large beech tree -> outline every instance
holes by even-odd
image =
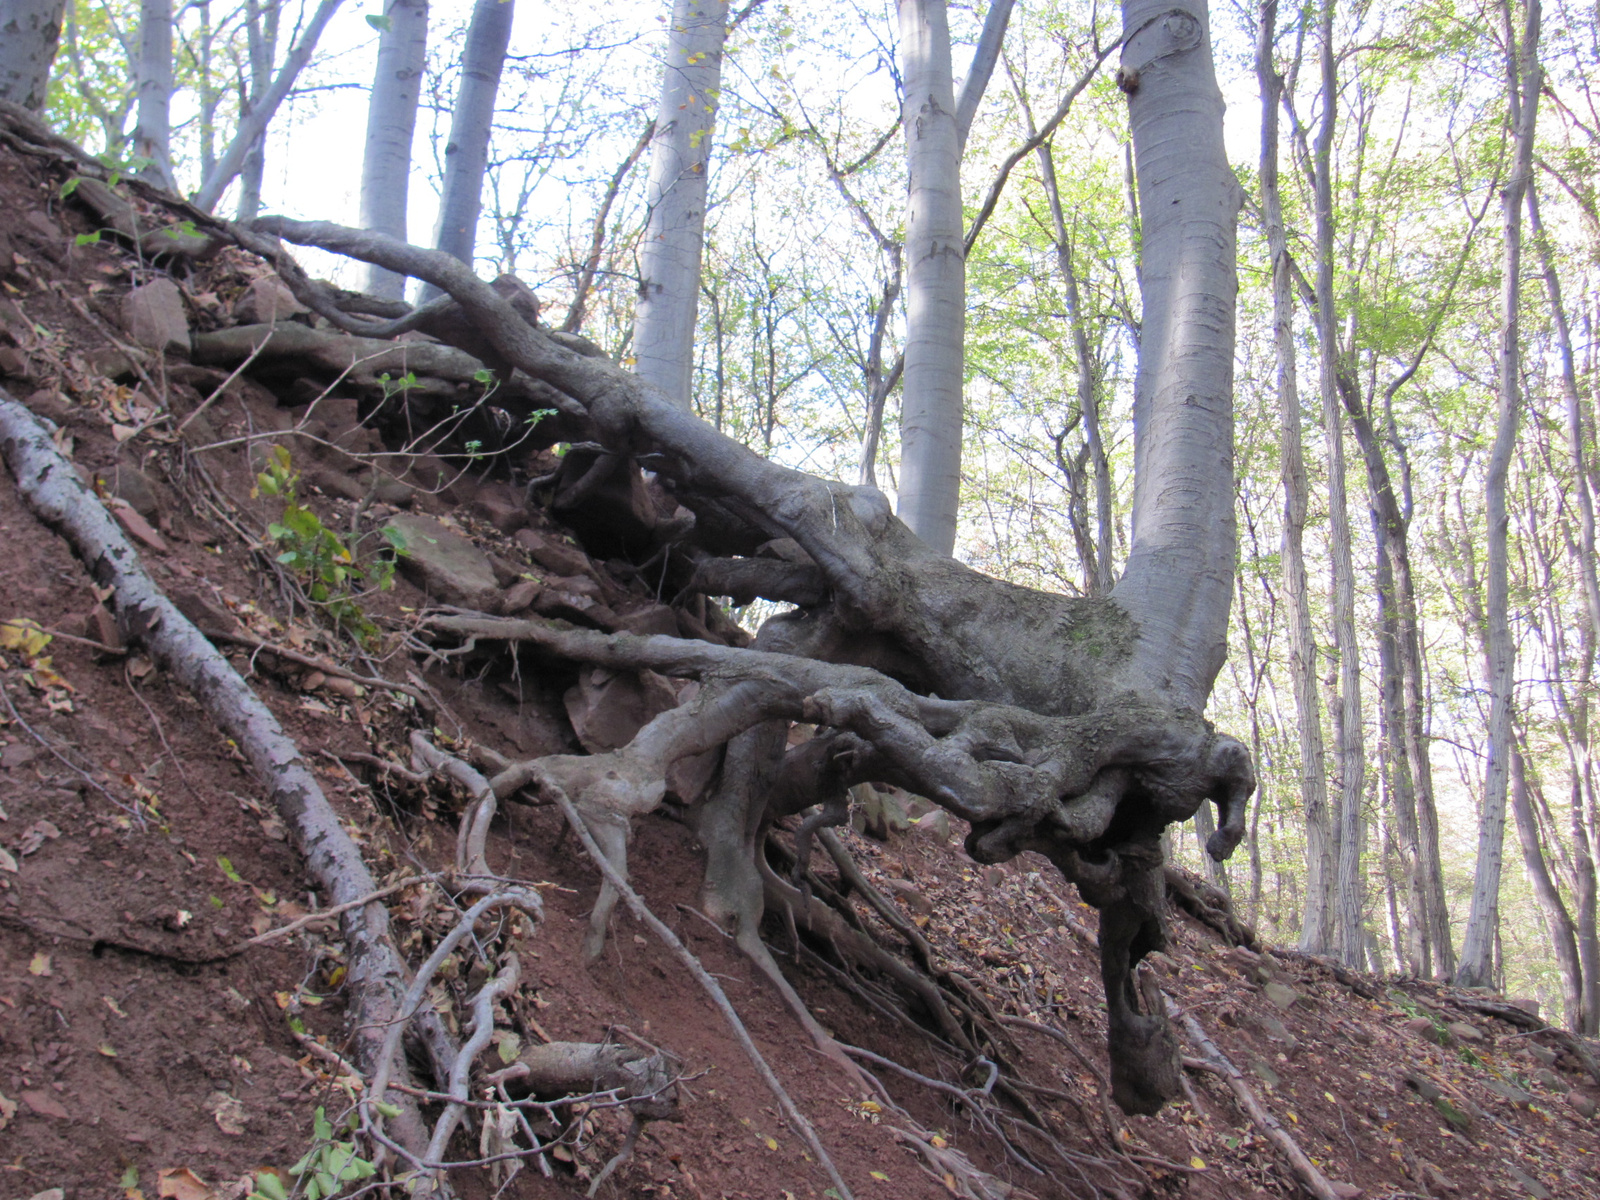
[[[804,897],[760,854],[761,833],[773,817],[819,807],[806,828],[845,819],[844,790],[862,781],[901,785],[972,823],[966,849],[987,863],[1033,849],[1047,856],[1100,912],[1114,1097],[1129,1112],[1154,1112],[1181,1089],[1178,1043],[1169,1022],[1135,984],[1138,960],[1165,943],[1162,830],[1213,800],[1221,818],[1207,849],[1220,860],[1239,843],[1254,778],[1247,750],[1200,716],[1223,658],[1234,565],[1232,376],[1235,302],[1234,226],[1241,195],[1222,150],[1222,100],[1212,72],[1205,5],[1134,0],[1125,6],[1122,60],[1142,208],[1144,316],[1135,400],[1137,436],[1132,543],[1124,572],[1106,597],[1072,599],[984,576],[930,547],[895,517],[878,489],[819,479],[766,461],[684,410],[674,396],[526,319],[506,296],[454,258],[363,230],[267,218],[256,228],[429,281],[451,296],[469,329],[507,363],[554,389],[572,420],[609,455],[638,458],[692,515],[657,527],[663,553],[680,556],[706,595],[760,595],[795,606],[766,622],[751,648],[557,628],[546,622],[462,615],[433,618],[433,636],[505,644],[617,668],[644,668],[703,681],[690,701],[657,717],[619,751],[513,762],[492,783],[501,795],[529,786],[572,800],[615,867],[625,867],[630,821],[663,803],[669,767],[686,756],[724,750],[717,782],[691,813],[707,851],[706,904],[759,963],[766,956],[755,929],[765,907],[785,904],[799,922],[808,919]],[[598,953],[618,894],[607,884],[592,918],[589,951]],[[786,750],[789,724],[815,724],[815,738]],[[350,329],[374,329],[323,300],[318,305]],[[813,1022],[807,1026],[826,1051],[832,1039]],[[778,559],[757,552],[776,541],[786,548]]]

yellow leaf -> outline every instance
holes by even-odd
[[[869,1172],[872,1177],[884,1182],[889,1182],[889,1176],[881,1171],[873,1170]]]
[[[1197,1155],[1191,1157],[1189,1161],[1189,1165],[1196,1170],[1206,1170],[1206,1165],[1205,1160]]]
[[[29,973],[36,977],[47,977],[52,975],[50,955],[41,951],[34,954],[29,965]]]
[[[877,1102],[870,1100],[865,1100],[860,1103],[860,1108],[864,1111],[872,1113],[882,1113],[882,1107]]]
[[[1287,1117],[1292,1123],[1299,1124],[1299,1119],[1295,1112],[1290,1110],[1285,1112]]]
[[[948,1145],[947,1141],[941,1136],[935,1134],[929,1140],[930,1144],[937,1149],[943,1149]]]
[[[768,1149],[775,1152],[778,1148],[778,1144],[775,1139],[770,1136],[766,1136],[763,1140]]]
[[[109,1058],[114,1058],[118,1057],[118,1053],[109,1043],[103,1042],[97,1047],[98,1052],[102,1055]]]

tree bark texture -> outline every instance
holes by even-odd
[[[1540,23],[1540,0],[1525,0],[1524,23],[1519,46],[1509,0],[1502,1],[1506,54],[1508,117],[1512,132],[1512,162],[1501,194],[1503,239],[1502,314],[1499,344],[1498,414],[1486,481],[1486,663],[1490,692],[1487,765],[1479,818],[1477,857],[1470,911],[1455,981],[1464,986],[1489,986],[1494,979],[1493,954],[1497,932],[1505,818],[1512,735],[1513,677],[1516,652],[1509,625],[1507,478],[1515,447],[1522,401],[1520,337],[1522,210],[1533,159],[1533,139],[1542,73],[1537,58]]]
[[[405,241],[407,226],[408,190],[416,116],[425,67],[428,14],[428,0],[387,0],[383,13],[389,24],[380,33],[375,76],[369,106],[360,189],[360,225]],[[405,278],[375,267],[368,273],[367,292],[385,299],[400,299],[404,294]]]
[[[898,495],[899,517],[934,550],[949,555],[954,549],[959,501],[963,403],[966,282],[963,215],[960,182],[961,137],[956,118],[946,0],[901,0],[899,8],[905,103],[902,119],[907,149],[908,188],[904,248],[907,333],[904,351],[901,462]]]
[[[462,74],[445,155],[445,166],[435,246],[469,264],[473,262],[483,187],[498,90],[512,28],[515,0],[476,0],[460,67]],[[425,289],[424,299],[430,299],[429,289]]]
[[[1223,663],[1236,552],[1233,476],[1233,354],[1235,330],[1235,225],[1242,194],[1227,160],[1222,137],[1222,102],[1210,54],[1207,5],[1191,0],[1173,5],[1156,0],[1131,0],[1123,6],[1122,74],[1138,81],[1129,98],[1139,205],[1143,215],[1141,258],[1143,317],[1134,405],[1136,437],[1132,544],[1125,571],[1111,594],[1139,623],[1136,671],[1143,685],[1178,705],[1202,706]]]
[[[140,10],[139,50],[136,70],[135,89],[138,101],[137,125],[133,136],[133,152],[136,159],[148,159],[150,164],[139,172],[145,178],[172,191],[176,190],[170,156],[170,109],[173,80],[172,50],[173,12],[171,0],[142,0]]]
[[[42,112],[46,102],[50,73],[61,35],[65,0],[0,0],[0,99],[9,100],[35,112]]]
[[[556,628],[545,622],[443,617],[429,622],[437,635],[513,642],[603,666],[650,669],[707,680],[695,699],[656,718],[628,747],[601,756],[554,756],[515,766],[494,781],[496,792],[542,778],[560,782],[618,869],[625,865],[629,822],[661,804],[665,768],[680,757],[726,744],[721,791],[702,807],[697,824],[719,892],[747,928],[759,922],[764,887],[751,848],[775,797],[800,796],[806,808],[838,786],[877,781],[904,786],[972,822],[968,851],[981,861],[1001,861],[1029,848],[1045,853],[1102,913],[1102,961],[1113,1048],[1113,1094],[1128,1111],[1153,1112],[1180,1090],[1176,1038],[1162,1016],[1141,1010],[1132,969],[1165,941],[1161,831],[1210,799],[1220,812],[1207,852],[1225,858],[1244,835],[1246,801],[1255,784],[1247,750],[1200,719],[1200,687],[1224,634],[1227,606],[1187,608],[1179,617],[1209,626],[1180,630],[1153,609],[1158,589],[1134,590],[1135,613],[1113,597],[1074,600],[992,580],[931,549],[893,516],[878,490],[821,480],[769,463],[606,361],[572,354],[456,260],[361,231],[271,219],[256,227],[427,279],[451,294],[469,323],[513,365],[580,401],[601,441],[620,454],[645,455],[652,470],[694,516],[709,549],[789,537],[811,562],[822,587],[792,611],[766,622],[756,650]],[[1209,178],[1224,197],[1200,207],[1210,228],[1232,230],[1233,179],[1224,171]],[[783,720],[826,727],[821,754],[784,752]],[[1194,535],[1211,538],[1207,560],[1232,560],[1231,527],[1216,521]],[[1216,453],[1203,492],[1231,496],[1230,456]],[[1157,670],[1141,647],[1148,629],[1159,630],[1160,650],[1174,657],[1172,675]],[[1229,444],[1227,397],[1208,407],[1213,446]],[[1171,337],[1198,341],[1216,328],[1196,329],[1185,315],[1165,323]],[[1149,482],[1158,518],[1174,491]],[[1155,403],[1184,403],[1182,392],[1162,394]],[[1174,459],[1156,455],[1146,463],[1164,470]],[[759,593],[792,600],[783,585]],[[733,788],[738,777],[766,786]]]
[[[699,295],[710,163],[728,19],[727,0],[675,0],[668,35],[659,114],[655,125],[647,200],[649,216],[639,259],[640,281],[634,333],[634,355],[638,374],[687,412],[692,402],[693,347]]]

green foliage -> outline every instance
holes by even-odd
[[[353,1140],[335,1140],[335,1128],[328,1120],[323,1107],[319,1106],[315,1111],[313,1122],[313,1148],[289,1169],[289,1174],[300,1181],[294,1192],[305,1200],[327,1200],[342,1193],[347,1185],[373,1176],[377,1172],[374,1164],[360,1157]],[[257,1173],[247,1200],[290,1200],[290,1193],[276,1172],[262,1171]],[[347,1127],[352,1133],[357,1126],[353,1113],[347,1122]]]
[[[281,498],[285,506],[279,519],[269,524],[267,532],[280,549],[276,560],[294,573],[305,588],[306,595],[336,626],[366,644],[375,641],[379,632],[358,602],[359,593],[367,589],[386,590],[393,586],[393,558],[380,558],[361,564],[351,546],[324,525],[316,513],[298,501],[299,474],[293,470],[288,449],[275,445],[269,451],[266,469],[257,475],[257,494]],[[405,553],[404,537],[396,527],[386,525],[378,533],[396,555]]]

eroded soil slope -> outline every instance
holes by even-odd
[[[242,329],[281,326],[283,342],[316,330],[261,264],[234,250],[172,272],[140,260],[60,194],[71,173],[54,158],[0,149],[0,386],[57,427],[56,441],[119,516],[156,581],[231,658],[297,741],[382,883],[450,868],[464,797],[414,776],[406,746],[414,729],[469,757],[478,748],[513,759],[615,746],[682,693],[662,678],[430,648],[415,636],[417,613],[437,602],[725,642],[744,636],[719,610],[669,595],[620,533],[630,520],[670,520],[671,504],[647,487],[556,519],[525,483],[562,465],[531,437],[509,465],[480,463],[481,430],[421,448],[372,404],[373,391],[428,390],[444,413],[482,396],[470,382],[407,377],[406,360],[348,373],[264,352],[237,370],[219,348]],[[946,1195],[1235,1197],[1302,1193],[1283,1147],[1296,1146],[1340,1195],[1533,1197],[1596,1195],[1600,1074],[1588,1049],[1498,997],[1360,976],[1232,938],[1186,915],[1154,967],[1160,987],[1189,1020],[1190,1097],[1155,1118],[1122,1118],[1108,1103],[1093,917],[1039,859],[979,869],[960,854],[960,825],[901,796],[839,835],[857,882],[818,852],[809,886],[904,969],[872,971],[825,939],[775,923],[766,937],[811,1012],[883,1086],[871,1093],[820,1054],[777,994],[698,906],[702,854],[672,805],[640,823],[630,863],[640,893],[721,984],[856,1196],[912,1199]],[[23,503],[8,477],[0,488],[0,1185],[5,1196],[234,1198],[314,1149],[313,1113],[338,1117],[362,1083],[342,1065],[344,968],[335,924],[317,922],[250,944],[325,906],[243,760],[195,701],[120,635],[87,571]],[[509,933],[524,960],[521,988],[501,1008],[479,1080],[530,1043],[623,1041],[665,1048],[682,1067],[680,1120],[651,1122],[599,1195],[694,1199],[822,1197],[830,1186],[698,985],[644,926],[620,914],[601,960],[585,963],[579,945],[599,880],[555,809],[513,802],[496,818],[487,853],[496,871],[538,886],[546,918]],[[341,630],[302,599],[317,578],[284,561],[286,498],[258,486],[275,461],[295,482],[295,502],[369,566],[385,525],[410,531],[391,589],[358,597]],[[462,1195],[582,1195],[625,1142],[627,1110],[565,1105],[536,1118],[551,1148],[506,1181],[505,1164],[453,1171]],[[417,962],[456,918],[447,894],[422,881],[387,897],[403,949]],[[468,965],[440,972],[437,1004],[454,1012],[482,981]],[[478,1108],[449,1147],[457,1161],[490,1155]],[[785,871],[794,831],[779,830],[770,852]],[[677,781],[676,801],[693,801],[705,771]],[[961,1152],[974,1173],[945,1172],[944,1150]],[[932,1009],[954,997],[968,1024]],[[174,216],[143,204],[151,229]]]

